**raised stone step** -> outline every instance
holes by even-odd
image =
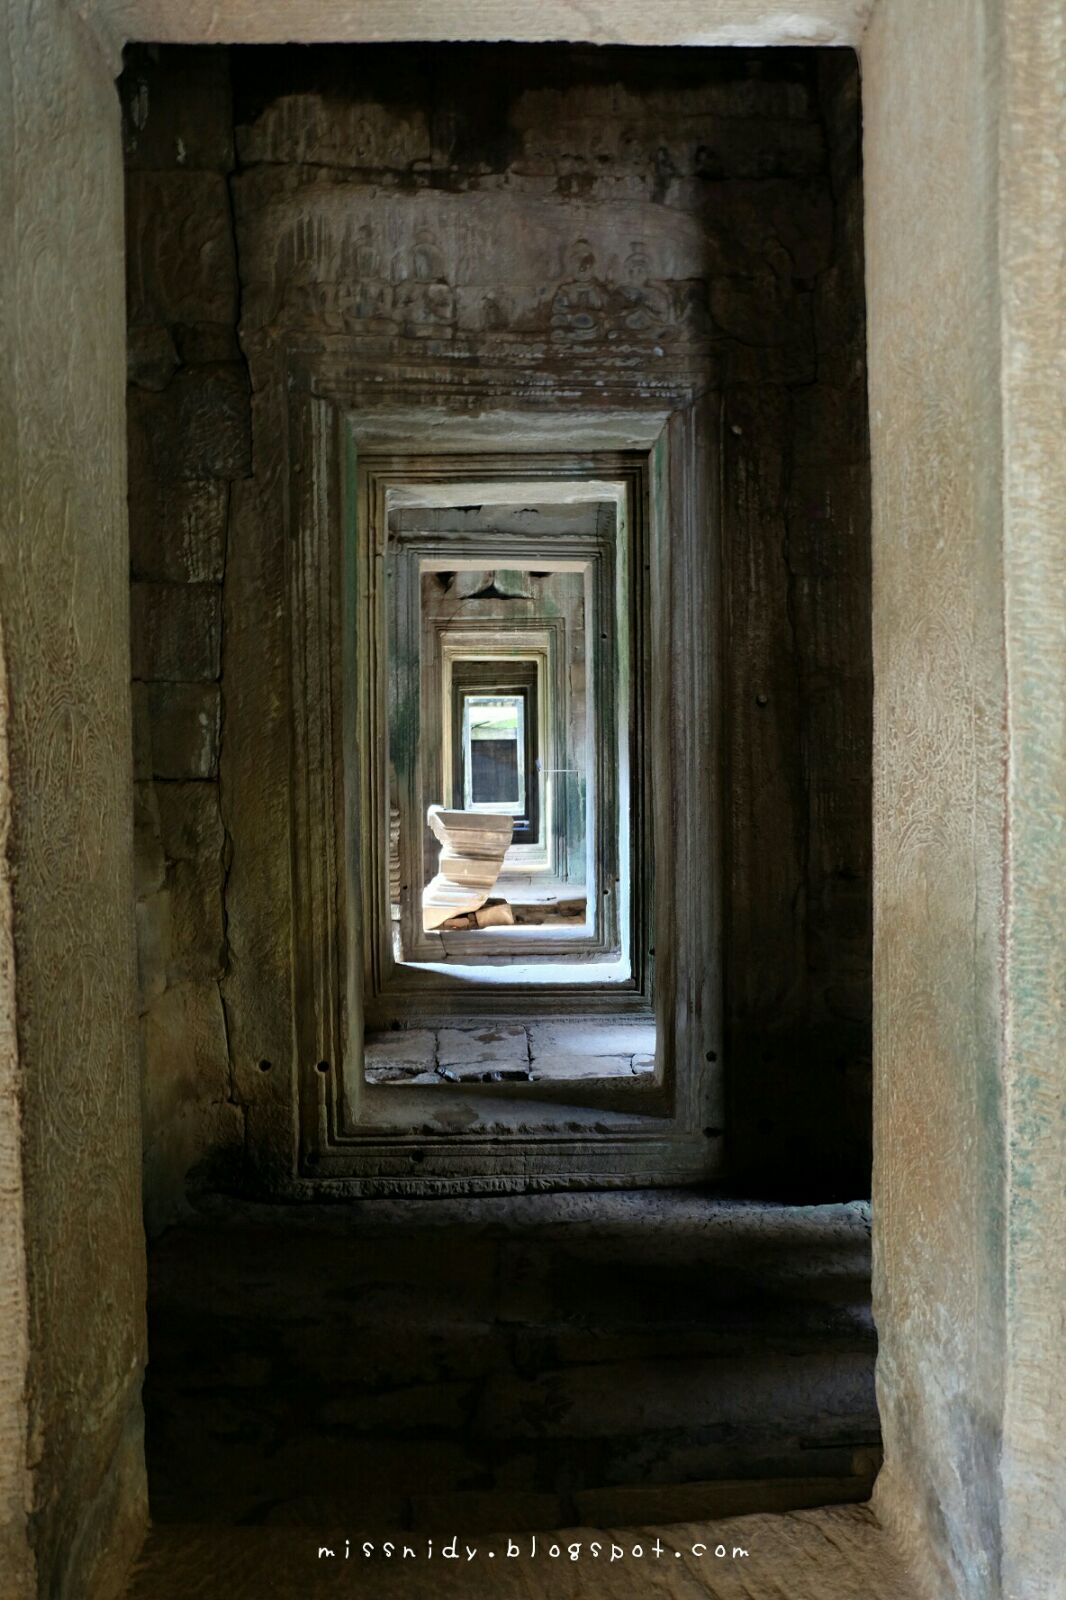
[[[868,1489],[878,1438],[873,1382],[874,1339],[868,1304],[868,1216],[864,1205],[790,1208],[713,1200],[688,1191],[425,1201],[374,1201],[340,1207],[211,1206],[203,1219],[166,1234],[154,1247],[151,1271],[148,1443],[154,1514],[160,1520],[214,1521],[286,1520],[300,1501],[372,1503],[381,1517],[408,1524],[441,1497],[482,1496],[477,1522],[545,1525],[577,1515],[580,1495],[655,1488],[657,1517],[670,1490],[711,1480],[839,1478]]]

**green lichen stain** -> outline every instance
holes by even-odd
[[[572,882],[585,877],[585,847],[586,781],[584,777],[570,774],[564,777],[565,789],[563,804],[568,876]]]
[[[390,709],[389,728],[389,748],[390,758],[396,771],[407,771],[414,763],[417,756],[419,732],[419,701],[417,692],[413,693],[396,692]],[[395,676],[395,682],[404,683],[412,681],[412,676],[404,662]]]

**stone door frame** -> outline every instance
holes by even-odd
[[[278,389],[288,395],[278,507],[288,521],[282,602],[289,616],[290,784],[294,1052],[290,1100],[278,1093],[249,1127],[251,1159],[269,1192],[362,1194],[523,1189],[540,1182],[581,1187],[686,1182],[715,1176],[723,1167],[722,999],[719,958],[722,882],[705,864],[720,857],[720,633],[714,623],[720,590],[716,525],[719,401],[685,388],[605,409],[599,394],[575,395],[564,412],[540,401],[531,417],[487,395],[472,418],[469,392],[435,424],[435,456],[464,476],[525,475],[537,459],[541,475],[627,467],[648,490],[648,573],[653,661],[650,702],[640,711],[656,728],[654,763],[669,774],[649,820],[657,888],[653,928],[636,924],[656,958],[654,995],[660,1042],[655,1078],[550,1085],[443,1085],[426,1088],[365,1085],[362,1068],[367,947],[379,920],[367,902],[380,861],[368,843],[368,780],[383,769],[360,750],[382,747],[381,704],[367,699],[366,675],[383,671],[374,601],[377,555],[358,535],[361,504],[366,525],[367,495],[409,475],[411,456],[402,441],[419,435],[420,411],[387,395],[358,405],[344,385],[330,385],[319,371],[311,383],[295,378]],[[226,685],[227,727],[237,744],[263,737],[239,674]],[[288,875],[276,870],[260,879],[251,916],[276,919],[278,887]],[[243,1036],[256,1024],[230,998],[231,1022]],[[645,1010],[650,962],[630,996]],[[238,610],[256,602],[237,587],[227,603]],[[354,616],[346,616],[346,597],[371,596]],[[554,990],[544,1002],[554,1016],[567,1007]],[[235,851],[248,822],[233,814]],[[246,670],[260,678],[270,665],[250,659]],[[504,458],[493,448],[503,431],[509,447]]]
[[[391,731],[386,739],[371,737],[371,722],[387,725],[386,610],[404,618],[409,637],[421,639],[419,573],[423,559],[440,566],[444,548],[436,537],[406,533],[389,538],[385,556],[387,596],[379,596],[380,618],[364,614],[356,636],[380,635],[378,649],[364,652],[357,677],[363,691],[356,712],[367,757],[363,812],[372,825],[365,834],[363,896],[371,935],[365,942],[364,978],[368,1024],[383,1027],[410,1016],[537,1014],[544,1011],[646,1007],[650,1000],[651,928],[645,911],[651,885],[650,854],[643,841],[645,764],[629,733],[629,681],[618,659],[621,632],[636,636],[646,629],[645,608],[629,597],[633,576],[642,569],[644,463],[638,458],[597,454],[592,469],[584,457],[515,452],[457,457],[452,451],[428,455],[416,450],[406,457],[362,458],[357,467],[355,547],[365,572],[387,520],[386,501],[399,487],[413,496],[422,484],[431,496],[434,486],[494,485],[509,499],[515,487],[528,480],[531,498],[566,484],[573,500],[594,500],[607,491],[618,490],[610,514],[595,535],[551,536],[550,547],[521,535],[452,535],[447,544],[451,557],[517,567],[533,563],[582,562],[590,614],[610,619],[606,650],[592,652],[592,700],[604,737],[593,736],[590,817],[594,918],[591,932],[561,948],[559,941],[524,939],[520,953],[569,962],[619,955],[623,932],[632,975],[597,994],[587,982],[572,996],[564,982],[545,993],[545,986],[492,984],[490,992],[411,966],[439,961],[442,943],[422,933],[420,897],[408,895],[400,914],[404,964],[394,960],[388,911],[383,828],[373,818],[387,806]],[[428,750],[420,713],[414,747],[392,748],[401,812],[402,877],[411,884],[422,877],[425,806],[435,793],[423,781]],[[488,939],[450,937],[448,955],[516,954],[514,943],[487,930]],[[619,907],[620,850],[642,879],[637,918],[622,918]],[[619,717],[625,725],[625,764],[635,769],[632,842],[629,811],[619,814]],[[427,667],[420,657],[409,664],[402,696],[422,708]],[[644,661],[634,665],[638,720],[644,715]],[[355,587],[365,597],[376,591],[365,581]],[[594,485],[582,494],[580,481]]]

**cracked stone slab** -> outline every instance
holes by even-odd
[[[364,1065],[368,1081],[385,1081],[379,1074],[393,1068],[398,1076],[408,1076],[407,1068],[423,1072],[432,1072],[436,1062],[436,1044],[434,1032],[425,1028],[368,1034],[365,1042]]]
[[[632,1075],[631,1056],[573,1055],[557,1056],[543,1056],[532,1063],[531,1073],[533,1081],[564,1080],[628,1077]]]
[[[442,1068],[440,1072],[449,1074],[445,1081],[473,1082],[512,1081],[517,1082],[530,1081],[529,1061],[523,1058],[496,1060],[463,1064],[454,1063]]]
[[[528,1051],[526,1029],[520,1024],[490,1022],[467,1028],[445,1028],[440,1030],[438,1044],[438,1061],[441,1066],[460,1069],[479,1065],[497,1067],[507,1066],[520,1068],[528,1066]]]
[[[535,1061],[542,1056],[556,1057],[609,1056],[654,1056],[656,1046],[654,1022],[624,1022],[612,1020],[608,1022],[583,1021],[575,1022],[550,1022],[531,1025],[530,1031],[532,1056]]]
[[[436,1072],[415,1062],[392,1061],[364,1064],[365,1081],[370,1084],[436,1084],[441,1081]]]

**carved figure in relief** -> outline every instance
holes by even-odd
[[[487,332],[501,332],[510,326],[511,318],[509,308],[502,294],[496,291],[487,291],[482,295],[479,310],[480,327]]]
[[[695,341],[705,342],[714,336],[715,330],[708,299],[708,282],[704,279],[688,279],[675,284],[679,310],[679,331],[686,337]]]
[[[277,311],[287,322],[321,321],[327,297],[324,264],[328,262],[332,246],[320,217],[303,216],[280,237],[275,266],[275,280],[278,292]]]
[[[359,325],[354,331],[366,333],[386,333],[395,331],[396,323],[393,317],[393,286],[383,275],[370,224],[364,223],[359,226],[345,253],[344,281],[340,295],[340,310],[345,323]]]
[[[405,336],[415,338],[449,339],[453,337],[456,319],[455,294],[447,279],[443,254],[431,230],[423,228],[418,231],[409,257],[400,259],[400,280],[395,291],[395,307]]]
[[[551,337],[554,342],[571,345],[591,342],[603,337],[608,303],[607,291],[597,277],[595,253],[587,240],[582,238],[575,242],[568,254],[568,266],[572,276],[560,284],[554,294],[551,307]]]
[[[663,284],[652,279],[650,261],[644,245],[635,240],[623,266],[623,280],[615,292],[615,308],[618,332],[631,334],[644,338],[664,335],[674,321],[673,303],[669,291]]]

